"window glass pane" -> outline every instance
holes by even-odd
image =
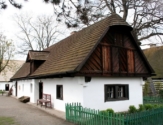
[[[63,86],[61,85],[57,85],[56,88],[56,98],[59,99],[63,99]]]
[[[108,86],[107,89],[107,98],[109,99],[110,98],[114,98],[114,91],[115,91],[113,86]]]
[[[129,95],[127,94],[128,92],[128,85],[114,84],[116,85],[105,85],[105,101],[109,101],[110,99],[110,101],[123,100],[129,99]]]
[[[124,97],[124,87],[122,86],[118,86],[118,97]]]
[[[60,98],[64,97],[63,96],[63,91],[61,86],[60,88]]]

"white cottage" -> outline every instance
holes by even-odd
[[[10,80],[10,79],[22,65],[24,62],[25,61],[17,60],[10,60],[8,64],[8,66],[6,66],[6,67],[0,74],[0,90],[9,91],[9,90],[12,86],[13,84]]]
[[[138,105],[143,103],[142,92],[143,79],[150,76],[155,73],[152,69],[134,38],[131,32],[132,28],[120,17],[117,15],[113,15],[75,33],[55,44],[42,51],[29,51],[26,61],[19,71],[11,79],[15,84],[15,96],[19,97],[22,96],[30,96],[30,101],[35,104],[37,99],[42,98],[42,93],[51,94],[52,98],[52,107],[58,110],[65,111],[65,103],[80,102],[85,107],[102,110],[109,108],[111,108],[117,111],[126,111],[130,105],[134,105],[138,108]]]

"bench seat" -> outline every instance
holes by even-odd
[[[43,98],[41,99],[37,99],[37,105],[39,105],[40,104],[42,108],[43,104],[45,104],[45,108],[49,107],[52,108],[51,103],[51,95],[49,94],[43,94]]]

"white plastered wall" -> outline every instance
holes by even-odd
[[[108,108],[112,108],[115,112],[126,111],[127,111],[130,105],[135,105],[138,109],[139,104],[141,104],[143,103],[142,94],[142,88],[143,82],[142,78],[138,77],[140,78],[97,78],[93,77],[91,81],[87,83],[87,86],[85,86],[83,91],[84,95],[84,99],[83,106],[89,108],[95,109],[104,110]],[[104,99],[104,85],[107,84],[128,84],[129,86],[129,100],[115,101],[109,101],[105,102]]]
[[[33,79],[29,79],[31,80],[18,80],[17,83],[17,98],[21,97],[22,96],[29,96],[30,98],[30,102],[35,103],[36,103],[35,90],[36,90],[35,87],[35,80]],[[16,96],[15,93],[15,88],[16,90],[15,85],[16,81],[13,81],[13,86],[14,84],[13,91],[13,95]],[[31,86],[32,83],[32,88]]]
[[[79,83],[82,81],[84,81],[84,77],[74,77],[70,78],[59,78],[43,79],[33,80],[35,79],[29,80],[18,80],[17,83],[17,98],[21,97],[22,96],[29,96],[30,98],[30,102],[35,103],[37,103],[37,99],[39,99],[39,83],[40,81],[43,82],[43,93],[47,94],[51,94],[52,108],[63,111],[65,111],[65,103],[79,102],[82,103],[83,101],[83,86]],[[63,100],[57,99],[56,98],[56,85],[63,85]],[[31,94],[30,88],[30,84],[33,84],[33,90]],[[13,90],[13,94],[15,95],[15,87]],[[14,85],[16,81],[13,81],[13,83]],[[24,85],[24,90],[23,88]]]
[[[112,108],[116,112],[128,110],[129,105],[135,105],[136,107],[143,102],[142,95],[142,86],[144,82],[143,82],[142,78],[104,78],[92,77],[91,82],[85,83],[85,81],[84,77],[73,77],[67,78],[63,77],[65,78],[55,78],[32,80],[21,80],[17,81],[18,92],[17,93],[17,97],[26,96],[30,96],[30,102],[35,103],[39,97],[39,81],[43,82],[43,93],[47,94],[51,94],[52,107],[57,110],[65,111],[65,103],[68,103],[77,102],[81,103],[83,107],[94,109],[104,110],[108,108]],[[104,85],[107,84],[128,84],[129,86],[129,100],[117,101],[111,101],[105,102],[104,99]],[[56,85],[63,85],[63,100],[57,99],[56,98]],[[33,84],[33,90],[31,94],[30,88],[30,84]],[[24,83],[24,92],[22,89]]]
[[[41,80],[43,83],[43,93],[47,94],[51,94],[52,105],[54,109],[58,110],[65,111],[65,103],[80,102],[82,105],[83,101],[83,86],[81,85],[81,81],[84,81],[84,77],[71,77],[73,78],[69,77],[71,78],[61,78],[45,79],[41,79]],[[56,85],[63,85],[63,100],[57,99],[56,98]]]

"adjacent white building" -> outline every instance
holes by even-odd
[[[4,68],[6,69],[4,70],[0,73],[0,90],[9,91],[10,87],[11,88],[13,84],[11,81],[10,83],[10,79],[22,65],[24,62],[25,61],[15,60],[10,60],[8,65],[11,67],[6,66],[8,67]]]

